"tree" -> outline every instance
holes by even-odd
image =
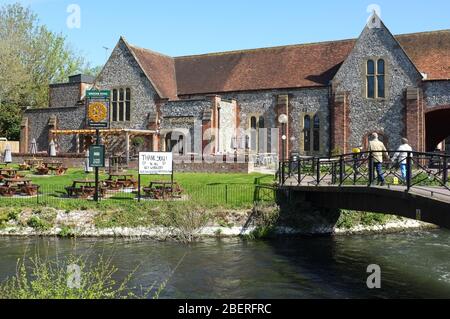
[[[24,7],[19,3],[0,6],[0,109],[9,111],[0,113],[0,136],[17,136],[17,128],[20,124],[20,109],[26,107],[48,107],[48,90],[49,84],[65,81],[67,77],[76,73],[85,68],[84,59],[70,48],[64,36],[51,31],[44,25],[40,25],[37,16],[29,9]]]

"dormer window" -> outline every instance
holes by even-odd
[[[386,93],[385,92],[385,62],[383,59],[379,59],[376,61],[371,59],[367,61],[366,70],[366,94],[367,98],[372,99],[381,98],[379,99],[385,98]]]

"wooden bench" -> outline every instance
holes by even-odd
[[[132,188],[137,188],[138,186],[138,182],[133,178],[129,179],[125,179],[127,180],[121,179],[120,178],[117,182],[121,184],[123,187],[127,188],[134,187]]]
[[[31,168],[31,166],[29,164],[25,163],[19,165],[19,170],[24,171],[30,170]]]
[[[14,196],[17,192],[17,188],[16,187],[4,186],[0,186],[0,194],[1,196],[10,197]]]
[[[38,192],[40,187],[41,186],[32,184],[33,185],[25,185],[20,188],[21,192],[29,196],[34,196],[38,195]]]
[[[36,168],[36,174],[39,175],[48,175],[49,171],[49,168],[45,167],[40,167]]]
[[[67,186],[69,187],[65,187],[65,189],[69,197],[73,197],[85,199],[94,196],[95,192],[95,187],[82,186],[79,188],[71,186]],[[99,195],[103,197],[106,195],[107,189],[106,187],[99,187]]]
[[[56,175],[59,176],[63,175],[67,172],[68,168],[64,167],[60,167],[58,168],[57,168],[54,170]]]

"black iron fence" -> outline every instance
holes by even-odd
[[[371,186],[377,183],[384,185],[403,185],[408,192],[412,187],[423,186],[429,186],[438,187],[449,191],[448,174],[450,159],[450,155],[436,153],[387,151],[383,152],[370,151],[365,152],[347,154],[330,157],[301,157],[294,161],[286,161],[280,162],[277,177],[279,185],[311,185],[315,186],[326,185],[362,185]],[[379,156],[383,156],[383,162],[378,161]],[[379,178],[378,173],[383,177]]]
[[[155,203],[156,205],[160,202],[169,201],[191,202],[192,203],[216,206],[249,207],[256,201],[274,201],[275,197],[275,189],[269,184],[219,184],[193,184],[181,185],[181,192],[175,195],[168,193],[163,197],[155,198],[141,190],[140,202],[138,196],[138,190],[135,188],[125,188],[113,190],[105,190],[101,195],[99,199],[99,203],[104,203],[119,207],[128,203],[144,204],[145,203]],[[70,196],[67,190],[68,187],[52,185],[44,185],[39,187],[38,193],[33,196],[27,196],[23,194],[17,194],[9,196],[0,196],[0,206],[4,207],[18,205],[34,207],[37,204],[63,208],[84,208],[84,204],[95,204],[92,195],[86,196]]]

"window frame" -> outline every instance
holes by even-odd
[[[382,57],[377,58],[370,58],[365,61],[365,98],[372,100],[383,100],[387,98],[387,93],[386,86],[387,88],[386,73],[387,75],[386,59]],[[373,81],[373,96],[369,95],[370,90],[369,88],[371,84],[370,81]],[[373,62],[373,73],[369,73],[369,62]],[[381,61],[383,64],[383,71],[384,72],[380,73],[379,69],[379,64]],[[380,79],[383,83],[382,88],[380,85]],[[382,92],[384,94],[379,94]]]
[[[311,152],[312,141],[311,134],[311,115],[309,114],[305,114],[303,117],[303,151],[308,153]],[[308,123],[308,128],[306,124],[306,123]],[[308,122],[307,120],[308,118]]]
[[[129,87],[115,87],[111,90],[113,91],[111,102],[111,122],[118,123],[126,123],[131,122],[131,115],[132,93],[132,89]]]

